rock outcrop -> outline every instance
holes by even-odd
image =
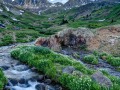
[[[88,46],[89,50],[99,50],[103,52],[106,52],[114,54],[120,53],[120,48],[119,50],[120,46],[120,42],[119,44],[120,40],[120,27],[118,26],[112,26],[110,27],[102,28],[98,30],[97,31],[95,37],[93,37],[90,41]]]
[[[102,52],[105,52],[110,53],[114,55],[119,55],[120,53],[120,27],[116,26],[110,26],[112,27],[107,27],[99,29],[96,30],[96,33],[92,33],[91,30],[83,28],[79,28],[76,30],[70,29],[64,30],[60,32],[57,33],[57,34],[47,38],[38,38],[36,41],[35,45],[48,47],[55,51],[59,51],[61,48],[65,46],[75,48],[80,48],[78,47],[86,45],[88,50],[98,50]]]
[[[83,45],[87,45],[91,38],[95,36],[94,35],[89,29],[84,28],[80,28],[77,30],[70,29],[64,30],[62,31],[57,33],[57,34],[50,37],[45,38],[41,37],[43,38],[38,38],[35,43],[35,45],[39,46],[43,46],[48,47],[55,51],[59,51],[61,48],[66,46],[67,47],[78,48],[82,45],[83,47]]]

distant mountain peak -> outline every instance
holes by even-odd
[[[59,7],[61,10],[61,8],[67,10],[65,9],[70,9],[74,7],[79,7],[83,5],[85,5],[89,3],[98,2],[106,1],[111,2],[120,2],[120,0],[67,0],[66,1],[66,3],[65,4],[61,3],[61,2],[65,1],[65,0],[0,0],[0,2],[4,2],[4,3],[13,5],[21,7],[27,9],[32,10],[34,12],[39,12],[44,11],[49,9],[53,9],[53,11],[55,7],[58,11]],[[52,3],[53,2],[55,3]]]

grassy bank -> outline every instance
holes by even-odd
[[[7,81],[1,69],[0,70],[0,90],[3,90],[4,86],[7,82]]]
[[[120,69],[120,57],[116,57],[110,54],[104,53],[102,53],[99,55],[100,57],[101,58],[111,65],[117,68],[118,69]]]
[[[36,67],[36,69],[37,69],[50,77],[54,80],[60,83],[69,90],[119,90],[120,79],[111,77],[112,76],[108,75],[106,76],[109,77],[113,84],[110,88],[107,88],[102,86],[98,83],[94,81],[91,77],[92,74],[96,72],[97,71],[92,70],[87,68],[79,62],[67,56],[62,55],[54,52],[48,49],[43,47],[31,46],[22,46],[17,48],[11,52],[11,56],[16,59],[20,60],[20,61],[25,63],[29,65],[29,66]],[[69,67],[75,70],[72,72],[65,72],[65,69]]]

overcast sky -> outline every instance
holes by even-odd
[[[65,3],[69,0],[47,0],[53,3],[59,2],[64,3]]]

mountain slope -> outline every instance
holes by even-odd
[[[90,4],[88,3],[93,3],[105,1],[115,3],[120,2],[120,0],[113,0],[115,1],[107,0],[67,0],[69,1],[64,4],[64,5],[61,3],[54,3],[54,4],[49,2],[48,0],[13,0],[15,1],[11,0],[5,0],[2,2],[9,4],[10,4],[21,7],[27,9],[28,9],[33,12],[38,12],[36,13],[41,12],[48,10],[49,12],[49,9],[55,12],[56,12],[56,10],[66,9],[70,9],[74,7],[79,7],[83,5]]]
[[[50,35],[55,33],[58,29],[54,28],[53,30],[52,28],[48,30],[47,29],[48,28],[52,27],[53,25],[57,25],[57,23],[54,23],[54,20],[50,20],[49,17],[50,16],[45,15],[43,16],[37,15],[27,11],[27,10],[13,6],[9,4],[6,4],[0,3],[0,46],[3,45],[5,45],[18,42],[28,42],[34,40],[38,37],[41,36],[45,36]],[[45,31],[47,30],[47,32]]]
[[[69,21],[69,26],[74,27],[78,27],[83,26],[91,28],[97,28],[103,26],[111,25],[115,24],[119,24],[120,22],[120,18],[119,13],[120,15],[119,11],[120,13],[120,5],[118,4],[108,4],[107,6],[107,3],[102,3],[102,2],[98,4],[95,4],[97,5],[90,3],[92,4],[87,4],[85,8],[84,6],[82,7],[76,8],[69,10],[68,11],[66,15],[65,15],[66,17]],[[105,6],[102,6],[103,5]]]
[[[85,5],[90,3],[103,2],[103,1],[115,3],[120,2],[120,0],[70,0],[66,3],[65,4],[64,6],[68,8],[69,7],[70,8],[74,7],[78,7],[82,5]]]

